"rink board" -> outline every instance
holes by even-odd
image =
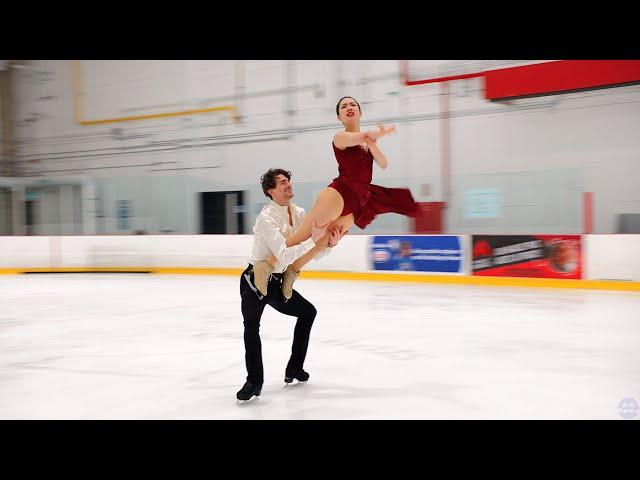
[[[0,237],[0,273],[6,274],[58,272],[140,272],[171,274],[237,275],[246,267],[253,242],[253,235],[137,235],[133,236],[70,236]],[[354,235],[344,237],[339,246],[324,258],[310,263],[302,274],[303,278],[354,280],[362,281],[459,283],[464,284],[576,288],[640,291],[640,235],[581,235],[584,268],[582,280],[539,278],[516,278],[493,276],[480,277],[471,275],[471,235],[447,236],[459,238],[462,259],[459,272],[375,271],[373,254],[374,236]],[[439,237],[435,235],[415,235],[402,237]]]

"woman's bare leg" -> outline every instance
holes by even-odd
[[[346,232],[354,223],[354,218],[353,214],[348,214],[348,215],[340,217],[329,225],[327,229],[328,232],[335,228],[339,228]],[[298,272],[315,257],[316,254],[308,255],[313,252],[311,250],[304,255],[295,260],[292,265],[293,269]]]
[[[331,221],[338,219],[344,207],[344,200],[338,191],[330,187],[328,187],[319,193],[315,203],[311,211],[305,217],[302,224],[297,231],[286,239],[286,246],[289,247],[296,245],[310,238],[313,226],[319,227],[324,225],[328,225]],[[254,281],[257,288],[263,296],[267,294],[268,278],[273,271],[278,259],[273,254],[265,261],[258,262],[254,267]],[[302,265],[304,265],[314,257],[310,256]]]
[[[283,275],[283,281],[282,288],[283,294],[286,300],[290,299],[292,295],[293,285],[303,267],[318,255],[318,250],[312,249],[288,266]],[[331,223],[327,229],[327,235],[334,229],[346,233],[353,224],[354,220],[353,214],[348,214],[350,215],[343,216]]]
[[[306,253],[294,261],[291,266],[295,271],[297,273],[318,254],[311,250]]]
[[[340,230],[344,232],[342,236],[344,236],[353,225],[355,220],[353,214],[349,214],[341,217],[336,220],[328,227],[328,232],[335,228],[339,228]]]
[[[329,186],[319,193],[314,205],[310,212],[306,215],[301,225],[296,232],[286,239],[286,246],[289,247],[301,243],[311,237],[311,231],[314,224],[318,227],[325,225],[334,220],[338,219],[344,207],[344,200],[338,191]]]
[[[353,214],[348,214],[350,215],[343,216],[334,221],[327,227],[327,231],[331,231],[335,228],[339,228],[346,233],[354,223],[354,218]],[[316,254],[311,252],[308,252],[293,262],[293,267],[296,272],[298,272],[308,263],[314,258]],[[277,262],[277,258],[273,254],[265,261],[273,268]]]
[[[339,228],[346,233],[354,224],[354,218],[353,214],[348,214],[348,215],[339,217],[339,218],[329,224],[326,231],[331,231],[335,228]],[[308,252],[294,261],[293,265],[294,269],[298,272],[315,257],[315,254],[308,255],[311,252]],[[277,262],[277,258],[272,254],[266,261],[273,267],[274,267]]]

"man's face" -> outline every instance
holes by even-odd
[[[271,196],[274,202],[281,204],[285,204],[289,202],[294,195],[292,189],[291,183],[287,177],[279,173],[276,177],[276,187],[268,190],[268,192]]]

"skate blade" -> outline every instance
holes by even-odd
[[[290,384],[295,380],[296,380],[295,378],[291,378],[285,377],[284,381],[285,381],[286,384]],[[302,384],[307,382],[307,380],[303,381],[297,380],[296,384],[297,383],[302,383]]]
[[[257,400],[259,396],[260,395],[255,395],[250,398],[246,400],[236,399],[236,403],[240,405],[244,405],[250,403]]]

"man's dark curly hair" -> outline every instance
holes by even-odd
[[[268,170],[265,174],[261,176],[260,180],[263,191],[266,196],[272,199],[271,195],[267,191],[276,187],[276,179],[277,175],[284,175],[289,181],[291,178],[291,172],[286,170],[280,169],[272,169],[274,168]]]

